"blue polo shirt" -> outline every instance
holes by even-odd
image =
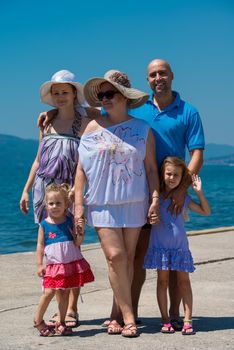
[[[173,91],[175,99],[171,105],[161,111],[153,104],[153,95],[151,95],[148,101],[142,106],[135,109],[129,110],[129,114],[135,117],[146,121],[151,127],[155,136],[156,144],[156,153],[158,166],[160,166],[165,157],[170,156],[176,156],[185,159],[186,148],[190,151],[197,149],[204,149],[205,145],[204,133],[200,116],[196,108],[181,99],[179,94]]]

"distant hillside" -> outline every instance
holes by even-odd
[[[0,134],[0,156],[1,172],[6,173],[10,171],[14,172],[22,168],[26,168],[30,169],[32,163],[36,155],[38,146],[38,141],[34,140],[27,139],[23,139],[13,136],[6,135]]]
[[[222,144],[215,144],[211,143],[206,145],[205,155],[205,159],[226,157],[232,155],[234,155],[234,146]]]
[[[9,169],[13,169],[16,164],[20,167],[30,167],[35,157],[37,151],[38,145],[38,140],[24,139],[17,137],[8,135],[0,134],[0,162],[2,170],[8,171]],[[207,144],[205,152],[205,164],[234,164],[234,146],[222,144]]]

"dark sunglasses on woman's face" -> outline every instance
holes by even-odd
[[[120,92],[112,90],[107,90],[109,91],[101,92],[97,93],[98,100],[101,101],[102,101],[104,97],[105,97],[109,100],[113,99],[114,95]]]

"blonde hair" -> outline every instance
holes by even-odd
[[[170,164],[176,167],[180,167],[182,170],[182,175],[180,183],[177,187],[178,187],[182,184],[187,182],[187,181],[190,176],[189,171],[186,164],[184,160],[178,157],[170,156],[168,157],[166,157],[163,162],[160,171],[160,188],[161,192],[164,192],[165,190],[165,184],[164,179],[165,169],[167,164]]]
[[[63,197],[65,201],[66,204],[70,203],[69,202],[69,193],[71,189],[71,187],[70,185],[66,183],[58,184],[53,183],[49,185],[48,185],[45,190],[45,199],[44,197],[45,202],[47,201],[47,197],[48,193],[52,192],[56,192],[60,193]]]

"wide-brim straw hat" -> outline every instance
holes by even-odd
[[[77,98],[78,104],[83,105],[87,104],[86,103],[83,92],[83,85],[78,82],[75,81],[75,75],[71,72],[67,70],[60,70],[53,75],[50,81],[45,82],[40,88],[40,92],[41,100],[44,103],[54,106],[54,102],[51,93],[51,89],[52,85],[57,84],[64,84],[66,83],[72,85],[76,88],[77,94]]]
[[[144,104],[148,99],[149,95],[139,90],[132,88],[129,80],[127,75],[119,71],[115,70],[111,70],[106,72],[103,78],[101,77],[96,77],[89,80],[84,84],[84,94],[85,98],[89,104],[89,105],[94,107],[98,107],[102,106],[102,102],[98,100],[97,94],[101,91],[101,85],[106,82],[110,83],[113,87],[117,89],[121,94],[127,98],[128,102],[127,107],[131,109],[136,108]]]

